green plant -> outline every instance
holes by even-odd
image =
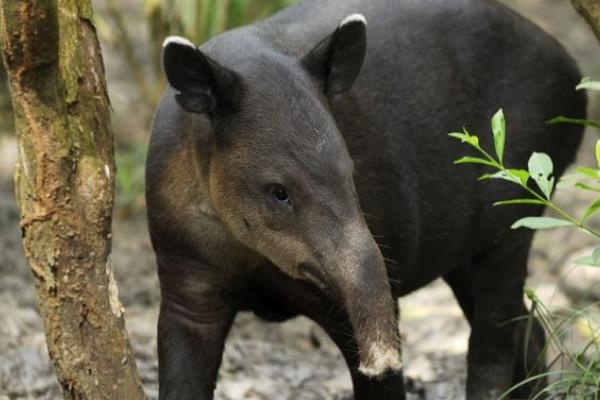
[[[533,229],[545,229],[569,226],[575,227],[588,234],[600,239],[600,233],[588,226],[587,220],[600,210],[600,195],[584,212],[580,217],[576,217],[553,202],[550,197],[555,185],[552,160],[547,154],[534,152],[529,159],[527,170],[507,167],[503,162],[503,157],[506,132],[505,117],[501,109],[493,117],[491,121],[496,157],[494,157],[480,146],[478,136],[472,135],[465,129],[461,132],[454,132],[449,135],[471,146],[480,153],[481,157],[465,156],[455,161],[456,164],[485,164],[497,172],[481,175],[480,180],[497,179],[506,180],[523,188],[529,196],[524,198],[502,200],[494,203],[494,206],[502,206],[524,204],[545,205],[556,213],[557,217],[526,217],[516,221],[512,226],[513,230],[522,227]],[[600,139],[596,145],[596,154],[598,165],[598,169],[587,167],[578,167],[576,170],[581,179],[576,181],[573,185],[576,189],[596,192],[600,194]]]
[[[548,340],[544,353],[551,347],[556,355],[549,363],[549,369],[558,365],[557,370],[547,372],[532,376],[516,385],[502,395],[501,399],[509,398],[511,392],[522,386],[545,377],[554,378],[546,387],[542,387],[532,398],[536,399],[549,397],[553,398],[580,399],[600,399],[600,331],[600,318],[594,311],[600,303],[596,302],[579,309],[569,309],[561,314],[550,311],[531,288],[525,288],[524,292],[531,302],[531,309],[528,317],[528,327],[532,327],[533,315],[536,315],[538,319],[548,334]],[[585,341],[574,349],[569,344],[572,340],[572,331],[578,331]]]
[[[222,32],[265,17],[292,3],[296,0],[177,0],[173,1],[159,0],[145,0],[145,13],[153,19],[159,18],[162,29],[166,29],[168,34],[178,34],[186,36],[197,43],[201,43]]]
[[[118,149],[116,153],[116,162],[117,166],[116,181],[116,208],[121,216],[126,216],[138,210],[143,203],[144,185],[144,162],[147,149],[146,146],[139,145],[128,146],[122,149]]]
[[[596,141],[595,150],[596,165],[592,167],[576,167],[575,173],[565,176],[557,186],[553,174],[553,162],[547,154],[534,152],[529,159],[527,170],[505,166],[504,158],[506,131],[506,124],[503,111],[499,110],[492,118],[491,125],[494,147],[494,155],[484,149],[480,145],[478,136],[470,134],[464,127],[463,132],[453,132],[448,135],[472,147],[479,154],[475,156],[465,156],[455,161],[456,164],[478,164],[488,166],[491,171],[481,176],[479,180],[501,179],[521,187],[527,195],[522,198],[499,200],[493,206],[532,205],[545,206],[553,212],[555,216],[526,217],[514,222],[512,228],[546,229],[564,227],[574,227],[600,241],[600,233],[589,225],[589,219],[600,211],[600,140]],[[550,336],[546,347],[552,346],[557,356],[550,362],[550,366],[560,365],[560,369],[529,377],[503,394],[500,398],[507,398],[511,392],[521,386],[545,377],[552,377],[551,383],[539,390],[532,398],[536,399],[549,395],[553,398],[573,398],[577,399],[600,398],[600,319],[594,311],[600,303],[594,303],[583,308],[570,310],[564,315],[558,315],[550,311],[531,288],[525,288],[525,293],[531,302],[531,308],[528,317],[528,337],[533,323],[533,316],[536,315]],[[594,201],[577,217],[551,200],[551,194],[556,187],[587,191],[595,195]],[[590,120],[575,119],[561,116],[547,122],[551,124],[562,123],[571,123],[589,126],[600,130],[600,123]],[[571,333],[576,326],[580,332],[585,332],[586,341],[576,351],[567,345]],[[589,267],[600,267],[600,245],[589,256],[574,261],[578,264]],[[586,78],[576,89],[600,90],[600,83]]]

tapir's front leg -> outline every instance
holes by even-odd
[[[158,325],[159,393],[160,400],[172,399],[183,400],[187,399],[208,400],[212,399],[227,334],[237,311],[233,298],[227,298],[222,282],[218,282],[214,272],[189,260],[163,258],[158,257],[162,299]]]

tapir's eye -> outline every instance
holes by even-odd
[[[279,202],[289,202],[290,200],[289,196],[285,187],[281,185],[276,184],[271,187],[271,194],[274,199]]]

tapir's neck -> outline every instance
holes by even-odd
[[[234,238],[221,221],[216,213],[209,196],[207,179],[208,163],[206,144],[191,134],[183,134],[178,148],[171,153],[161,177],[158,196],[166,215],[162,216],[163,223],[175,227],[180,234],[177,239],[185,249],[194,249],[202,259],[215,266],[235,268],[243,263],[246,269],[248,264],[256,264],[258,256]],[[193,129],[186,129],[187,132],[193,132]]]
[[[217,217],[209,195],[206,174],[208,167],[208,155],[210,142],[194,136],[195,126],[194,115],[189,115],[181,135],[177,149],[171,153],[162,176],[160,187],[166,198],[170,197],[174,207],[181,211],[186,211],[200,217]]]

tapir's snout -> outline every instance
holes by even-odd
[[[401,370],[402,366],[398,325],[397,305],[392,295],[382,254],[362,217],[345,227],[336,248],[324,261],[324,274],[308,267],[305,272],[311,281],[326,282],[333,287],[349,317],[356,338],[360,360],[359,372],[371,377],[379,377],[391,371]]]

